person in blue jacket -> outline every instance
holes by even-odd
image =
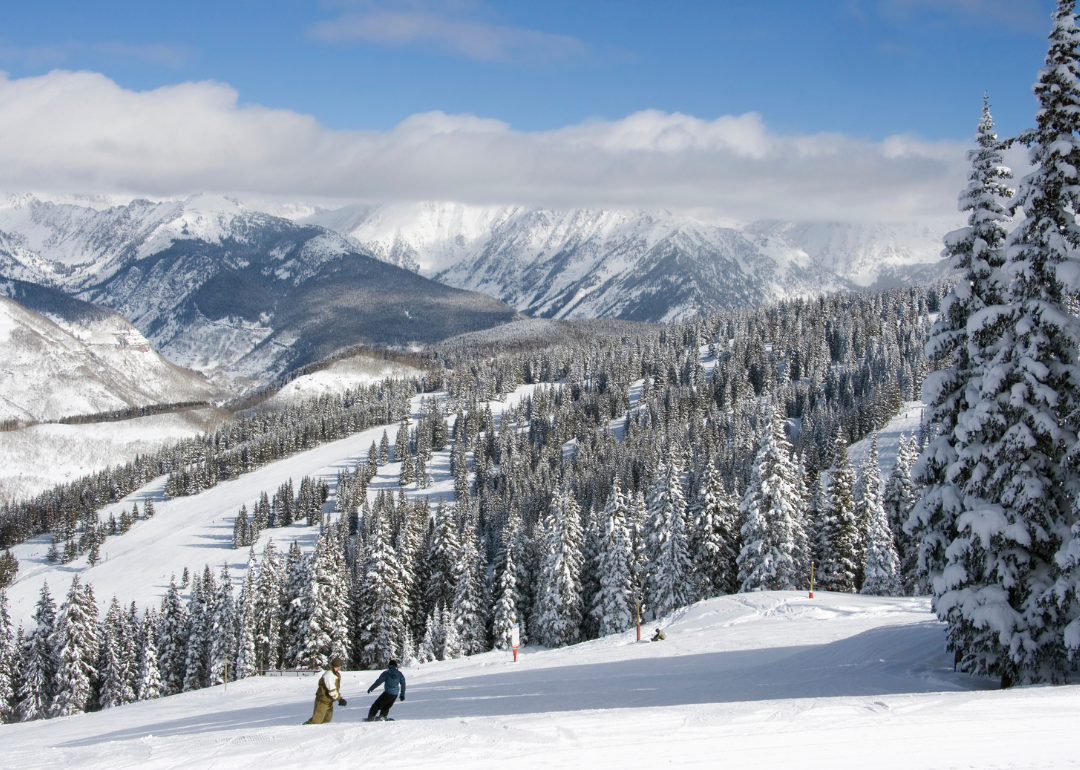
[[[391,660],[388,667],[368,690],[369,694],[381,683],[384,687],[384,691],[371,706],[366,721],[387,721],[389,710],[399,697],[403,702],[405,698],[406,684],[405,678],[398,669],[398,664],[396,660]]]

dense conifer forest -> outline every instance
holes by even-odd
[[[380,443],[335,483],[286,479],[237,512],[232,546],[249,549],[262,533],[302,521],[320,532],[314,553],[270,538],[257,554],[252,547],[244,582],[236,593],[226,568],[197,567],[171,586],[160,607],[124,609],[117,599],[99,621],[91,586],[74,581],[59,609],[45,586],[30,633],[4,627],[9,719],[34,719],[203,687],[229,679],[272,668],[317,667],[339,654],[356,667],[377,668],[393,657],[424,662],[507,646],[515,622],[525,643],[560,646],[629,628],[639,610],[647,619],[716,593],[807,586],[813,560],[824,588],[892,593],[921,590],[918,562],[901,526],[915,500],[908,476],[920,437],[910,437],[887,484],[872,465],[853,470],[844,447],[883,426],[905,400],[913,400],[932,365],[922,354],[944,286],[799,300],[626,333],[599,332],[586,343],[535,342],[501,354],[484,345],[445,348],[429,356],[422,379],[381,383],[274,412],[253,411],[217,432],[3,511],[11,541],[52,528],[54,559],[95,558],[105,537],[120,536],[141,518],[154,515],[152,502],[102,522],[96,510],[163,472],[169,497],[188,496],[279,458],[378,424],[390,424]],[[423,494],[434,454],[447,453],[455,485],[452,499],[431,501]],[[366,491],[375,469],[392,461],[400,466],[398,494]],[[495,418],[489,406],[522,388],[527,394]],[[422,393],[422,415],[409,422],[410,398]]]

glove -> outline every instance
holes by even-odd
[[[343,707],[344,707],[348,704],[347,703],[346,699],[342,698],[338,699],[338,704]]]
[[[373,688],[369,688],[367,692],[369,695],[372,692]]]
[[[405,700],[405,696],[403,693],[400,697],[400,700],[403,701]]]

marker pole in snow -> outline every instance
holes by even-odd
[[[814,598],[813,592],[814,580],[814,564],[815,563],[811,562],[810,579],[810,583],[809,598],[812,599]]]
[[[636,627],[637,641],[640,642],[641,640],[641,629],[640,606],[640,597],[636,601]]]
[[[511,639],[513,655],[513,662],[517,663],[517,653],[520,642],[519,631],[519,626],[516,622],[512,625],[511,632]]]

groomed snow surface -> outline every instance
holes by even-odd
[[[406,668],[407,698],[393,707],[394,723],[362,723],[374,695],[365,694],[376,672],[344,672],[342,689],[349,706],[336,708],[332,725],[306,726],[316,686],[315,675],[258,678],[95,713],[0,727],[3,768],[214,768],[271,770],[296,767],[583,768],[697,767],[752,768],[1060,768],[1080,766],[1075,737],[1080,704],[1080,686],[993,690],[990,682],[953,673],[950,656],[943,652],[944,633],[922,598],[890,599],[826,593],[766,592],[703,601],[664,620],[667,641],[634,643],[634,631],[558,650],[522,648],[517,665],[505,651]]]

